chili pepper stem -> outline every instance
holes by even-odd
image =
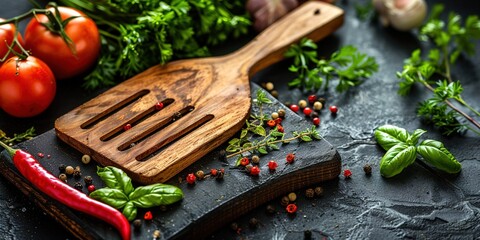
[[[0,146],[1,146],[8,152],[11,157],[13,157],[13,156],[17,150],[9,146],[5,143],[2,141],[0,141]]]

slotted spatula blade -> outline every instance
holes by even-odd
[[[157,65],[112,88],[61,117],[55,123],[56,133],[58,137],[81,152],[89,155],[102,165],[109,165],[123,168],[134,181],[145,184],[164,182],[198,159],[223,143],[240,130],[248,116],[251,104],[249,78],[258,71],[282,59],[285,49],[305,36],[317,41],[335,31],[343,22],[343,11],[336,6],[316,1],[309,1],[275,23],[238,51],[224,56],[175,61],[164,65]]]

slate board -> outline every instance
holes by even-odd
[[[268,201],[306,186],[337,178],[340,173],[341,164],[338,152],[330,143],[323,139],[317,141],[300,143],[296,141],[281,146],[280,150],[271,152],[267,155],[261,157],[260,167],[262,171],[258,177],[252,177],[243,170],[235,167],[235,157],[222,161],[218,153],[225,145],[209,154],[166,183],[180,187],[184,193],[184,200],[165,208],[140,209],[136,218],[141,218],[147,210],[151,210],[154,216],[153,221],[144,221],[140,231],[133,231],[133,239],[143,239],[150,238],[155,230],[160,230],[164,239],[204,238],[221,227],[242,215]],[[76,236],[82,239],[120,239],[116,230],[101,221],[72,210],[56,202],[33,188],[18,173],[13,166],[3,159],[0,163],[0,173],[46,212]],[[55,175],[59,173],[58,166],[62,164],[82,167],[82,177],[78,179],[72,177],[67,180],[71,186],[76,182],[83,182],[83,176],[91,175],[97,188],[105,186],[95,173],[97,164],[92,163],[85,165],[80,162],[82,154],[59,140],[53,129],[31,140],[22,143],[16,146],[33,154],[44,153],[44,158],[37,157],[44,167]],[[269,95],[270,99],[274,100],[274,104],[263,110],[266,114],[281,108],[287,111],[286,119],[282,122],[288,137],[294,131],[299,131],[312,127],[311,123],[293,112]],[[200,170],[207,172],[212,168],[225,168],[225,175],[223,180],[208,178],[198,182],[192,186],[183,181],[188,173]],[[279,164],[278,169],[273,172],[268,170],[267,164],[269,160],[276,160]],[[292,164],[286,164],[285,157],[287,153],[295,153],[296,161]],[[252,82],[252,100],[260,87]],[[0,157],[8,157],[4,151]],[[254,107],[251,111],[259,111]],[[85,186],[82,191],[87,192]]]

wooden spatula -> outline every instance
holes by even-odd
[[[264,68],[283,59],[284,51],[293,43],[305,36],[317,41],[334,32],[343,22],[343,11],[335,6],[320,2],[309,1],[275,23],[242,48],[231,54],[219,57],[175,61],[168,64],[155,66],[112,88],[61,117],[55,123],[56,133],[58,137],[81,152],[90,155],[100,164],[116,166],[125,170],[132,179],[143,184],[166,181],[198,159],[223,143],[240,130],[249,114],[251,105],[249,77]]]

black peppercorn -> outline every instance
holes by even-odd
[[[321,103],[322,103],[323,106],[325,106],[326,99],[322,97],[317,100],[318,101]]]
[[[371,175],[372,171],[372,168],[370,164],[365,164],[363,168],[364,171],[366,175]]]
[[[73,173],[73,176],[76,178],[80,178],[81,176],[81,171],[77,169],[75,169]]]
[[[59,168],[60,173],[65,173],[66,165],[64,164],[60,164],[58,168]]]
[[[251,173],[250,172],[253,167],[253,165],[249,164],[245,166],[245,170],[247,173]]]
[[[222,180],[224,177],[224,171],[219,170],[217,173],[216,178],[218,180]]]
[[[249,226],[252,228],[256,228],[258,225],[258,219],[254,218],[251,218],[249,221]]]
[[[304,239],[308,240],[311,239],[312,239],[312,231],[308,230],[305,230],[304,233]]]
[[[76,182],[74,185],[74,188],[81,191],[83,187],[83,186],[80,182]]]
[[[135,231],[139,231],[142,225],[142,220],[140,219],[135,219],[133,222],[133,226]]]
[[[274,214],[276,211],[275,207],[271,205],[267,205],[266,210],[266,212],[270,214]]]
[[[283,198],[282,196],[281,203],[282,206],[287,206],[290,202],[290,201],[288,197],[289,196],[284,196]]]
[[[237,231],[238,227],[238,224],[236,222],[232,222],[234,223],[231,223],[230,228],[235,231]]]
[[[85,176],[84,179],[85,184],[88,186],[92,184],[93,182],[93,178],[90,176]]]
[[[316,196],[318,196],[322,195],[324,191],[322,187],[316,187],[314,190]]]
[[[164,212],[168,210],[166,205],[161,205],[159,206],[160,210],[160,211]]]

